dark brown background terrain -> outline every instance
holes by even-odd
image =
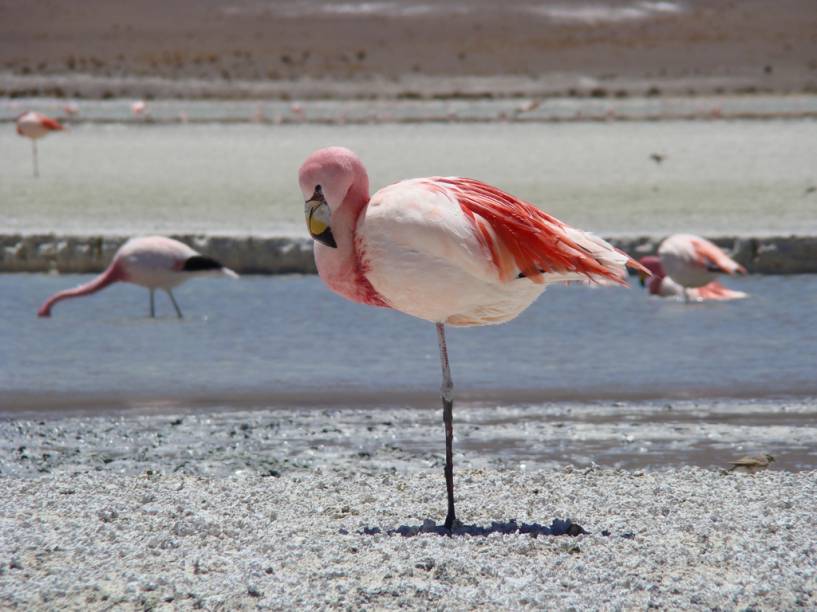
[[[660,92],[668,87],[678,92],[811,91],[817,89],[817,0],[691,0],[676,3],[609,0],[605,4],[585,2],[538,3],[522,0],[503,2],[374,3],[375,12],[343,12],[337,4],[208,0],[141,0],[137,2],[86,0],[79,2],[0,0],[0,70],[7,74],[36,77],[60,74],[83,74],[106,78],[149,77],[230,81],[286,81],[306,77],[359,83],[364,94],[371,79],[411,81],[415,77],[521,77],[549,82],[554,94],[576,93],[574,84],[581,77],[590,77],[614,94]],[[547,8],[585,7],[585,17],[564,19],[547,12]],[[594,19],[597,7],[608,7],[611,18]],[[636,13],[652,6],[642,17]]]

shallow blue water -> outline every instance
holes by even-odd
[[[307,401],[334,405],[369,403],[382,404],[433,402],[440,377],[434,326],[391,311],[350,304],[326,290],[317,277],[246,277],[239,280],[195,279],[175,291],[186,318],[179,322],[164,295],[157,296],[158,320],[148,319],[148,292],[132,285],[117,284],[94,296],[59,303],[51,319],[37,319],[35,309],[50,293],[85,281],[89,276],[0,275],[0,414],[34,406],[87,402],[90,396],[99,396],[99,409],[143,398],[177,400],[187,398],[231,404],[247,398],[262,398],[265,403]],[[817,276],[777,276],[729,281],[730,286],[751,293],[749,300],[690,305],[647,297],[641,289],[553,287],[516,321],[497,327],[448,330],[454,382],[463,397],[513,401],[606,398],[817,395]]]

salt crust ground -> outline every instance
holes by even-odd
[[[316,608],[509,609],[626,609],[656,607],[674,609],[814,609],[817,605],[816,472],[771,472],[737,476],[695,468],[643,472],[593,468],[523,471],[501,464],[477,467],[466,457],[458,457],[457,490],[460,517],[467,525],[451,538],[437,534],[432,521],[441,521],[444,502],[441,470],[422,456],[401,456],[400,469],[357,453],[324,455],[318,445],[301,464],[285,461],[286,450],[270,451],[268,459],[236,470],[199,472],[180,466],[176,452],[166,458],[134,445],[112,459],[71,452],[53,466],[32,455],[42,440],[80,431],[118,440],[126,422],[132,429],[176,422],[166,417],[143,417],[135,421],[108,418],[2,423],[0,429],[14,429],[30,441],[26,449],[12,448],[7,435],[0,451],[0,602],[9,609],[312,609]],[[576,537],[505,533],[522,524],[549,524],[553,518],[573,518],[590,533]],[[241,430],[236,417],[235,453],[241,454]],[[472,525],[484,526],[487,535],[467,535]],[[387,532],[400,528],[407,536]],[[140,467],[139,457],[152,457]]]

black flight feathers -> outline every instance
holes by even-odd
[[[223,267],[221,263],[212,258],[200,255],[195,255],[186,260],[182,269],[183,271],[194,272],[198,271],[217,270]]]

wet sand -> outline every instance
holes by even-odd
[[[0,472],[5,476],[25,478],[90,471],[107,464],[119,474],[139,475],[146,470],[179,472],[200,476],[227,476],[239,471],[320,469],[326,465],[356,467],[361,458],[382,468],[403,471],[442,465],[444,449],[439,411],[430,394],[383,408],[374,403],[378,394],[341,396],[334,403],[325,395],[322,403],[308,396],[302,404],[292,399],[287,406],[242,403],[218,405],[172,400],[135,399],[114,407],[91,403],[83,409],[51,405],[48,409],[26,406],[0,411]],[[777,457],[775,469],[787,471],[817,470],[817,430],[813,424],[817,406],[811,398],[781,399],[718,399],[646,401],[613,401],[498,404],[489,400],[457,402],[455,440],[457,460],[473,467],[520,469],[562,468],[566,465],[662,470],[688,465],[713,470],[726,467],[729,460],[749,453],[770,452]]]
[[[222,0],[124,3],[95,0],[77,5],[0,2],[0,68],[23,79],[6,85],[0,95],[50,95],[87,97],[193,95],[224,97],[364,97],[385,95],[407,97],[454,96],[563,95],[613,96],[774,91],[814,91],[817,87],[817,6],[810,0],[782,0],[773,5],[760,0],[696,0],[685,2],[578,2],[569,7],[516,0],[498,7],[489,2],[399,3],[234,3]],[[66,85],[41,78],[65,74],[102,79],[97,83],[77,78]]]
[[[721,428],[702,414],[730,413],[730,408],[711,402],[675,406],[679,418],[631,426],[635,405],[555,406],[548,419],[538,419],[519,409],[465,409],[456,411],[455,474],[459,518],[463,521],[450,539],[443,534],[442,428],[436,410],[297,410],[7,421],[0,423],[0,598],[9,609],[133,609],[377,607],[382,609],[475,608],[736,608],[791,609],[817,606],[817,558],[811,526],[816,519],[817,471],[798,471],[784,448],[768,448],[778,435],[791,442],[791,434],[815,438],[801,420],[813,411],[813,401],[760,405],[747,401],[730,414],[744,417]],[[720,432],[757,450],[781,451],[771,470],[753,475],[734,475],[687,465],[690,454],[667,456],[651,468],[615,468],[615,459],[600,466],[577,458],[573,444],[586,444],[588,432],[611,433],[616,427],[643,442],[652,432],[674,433],[676,449],[693,440],[715,440]],[[539,440],[562,453],[563,461],[519,459],[518,451]],[[725,439],[711,456],[719,463],[736,452]],[[561,536],[568,518],[588,533]],[[776,410],[783,421],[770,423],[768,412]],[[632,446],[624,435],[614,447]]]

